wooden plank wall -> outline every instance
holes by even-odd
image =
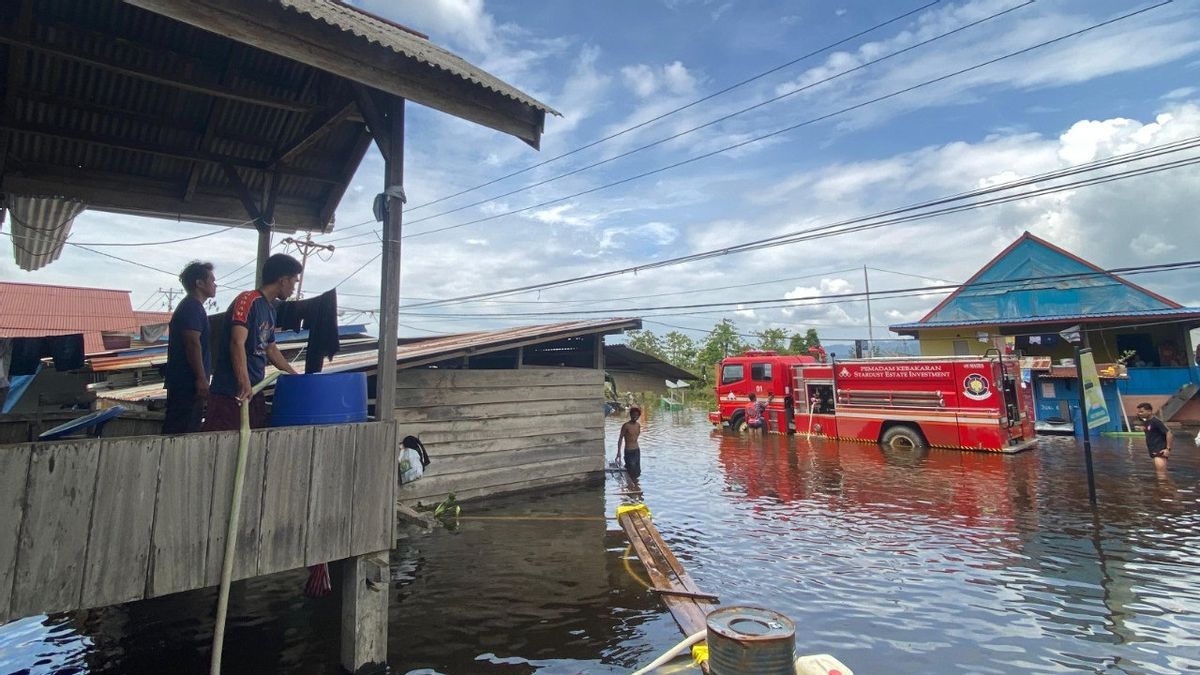
[[[435,503],[450,493],[463,500],[582,480],[601,474],[604,463],[603,375],[601,370],[577,368],[525,368],[513,370],[402,370],[398,373],[396,406],[399,437],[419,435],[433,461],[422,479],[399,486],[398,498],[405,503]]]
[[[238,442],[237,432],[169,437],[152,436],[0,446],[0,622],[31,615],[109,605],[219,584]],[[396,424],[368,423],[253,431],[239,524],[235,580],[390,549],[393,542],[396,490]]]

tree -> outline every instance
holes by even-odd
[[[808,355],[811,347],[820,347],[821,343],[816,329],[810,328],[802,335],[798,333],[794,333],[790,338],[788,348],[789,353]]]
[[[806,332],[805,338],[806,344],[806,348],[819,347],[822,345],[816,329],[814,328],[809,328]]]
[[[790,354],[807,354],[807,343],[805,337],[799,333],[795,333],[790,336],[787,351]]]
[[[713,328],[702,342],[697,359],[697,364],[701,370],[706,382],[711,382],[715,365],[727,356],[739,354],[745,351],[747,347],[741,340],[732,321],[728,319],[722,319]]]
[[[770,328],[759,331],[755,334],[759,341],[758,348],[762,350],[776,351],[782,353],[788,351],[784,343],[788,338],[785,330],[780,328]]]
[[[628,340],[628,346],[632,349],[661,358],[665,358],[665,353],[661,340],[652,332],[648,330],[632,330],[627,332]]]
[[[688,370],[694,367],[694,363],[697,353],[696,343],[691,337],[678,331],[671,331],[664,336],[663,347],[667,361],[677,367]]]

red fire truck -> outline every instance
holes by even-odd
[[[768,430],[884,444],[893,448],[936,447],[1009,452],[1024,450],[1035,443],[1032,392],[1023,381],[1016,356],[922,357],[840,360],[821,363],[809,356],[785,356],[769,351],[748,351],[744,355],[727,358],[721,362],[716,389],[719,410],[708,415],[712,423],[740,429],[745,421],[750,392],[760,400],[770,398],[765,412]]]

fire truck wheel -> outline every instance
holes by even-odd
[[[729,426],[730,429],[736,432],[741,432],[744,422],[744,415],[743,411],[738,410],[731,415]]]
[[[880,442],[883,446],[893,450],[913,450],[925,447],[925,442],[919,431],[909,426],[902,425],[889,428],[883,435]]]

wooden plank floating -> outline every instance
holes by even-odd
[[[216,585],[222,562],[238,441],[236,432],[165,437],[153,436],[0,446],[0,623],[23,616],[101,606]],[[395,423],[364,423],[252,431],[238,536],[235,578],[266,574],[390,549],[394,528],[396,429]]]
[[[676,558],[654,525],[648,508],[643,503],[618,509],[617,519],[646,571],[652,585],[652,590],[658,593],[683,633],[689,636],[706,628],[706,616],[716,608],[717,596],[701,591]],[[622,471],[617,478],[625,492],[631,492],[638,486]]]

